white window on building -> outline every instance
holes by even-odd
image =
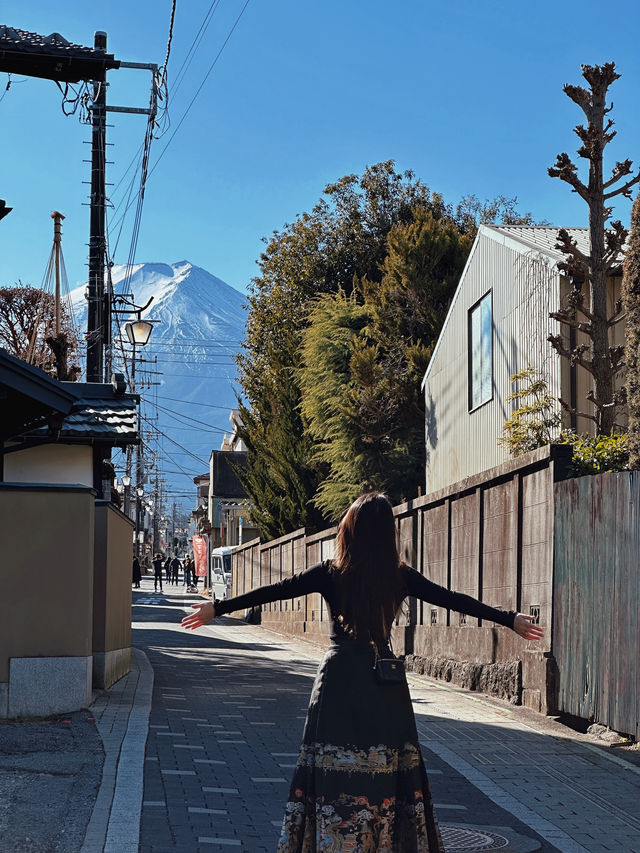
[[[489,292],[470,309],[468,316],[469,390],[469,409],[472,410],[491,399],[493,394],[493,358],[492,335],[492,294]]]

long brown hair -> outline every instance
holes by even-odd
[[[340,576],[341,586],[339,619],[347,633],[357,639],[383,642],[388,638],[395,615],[403,596],[403,584],[396,539],[396,528],[392,507],[387,497],[379,492],[368,492],[356,499],[348,509],[340,522],[337,534],[335,556],[332,562],[333,571]]]

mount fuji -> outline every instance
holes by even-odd
[[[127,292],[134,295],[136,305],[144,305],[153,297],[151,304],[142,314],[143,318],[154,321],[154,328],[148,345],[138,348],[135,383],[136,391],[140,394],[145,463],[147,471],[152,457],[157,456],[158,470],[167,483],[167,503],[177,502],[187,507],[195,506],[196,492],[193,477],[208,471],[210,450],[220,448],[223,436],[231,430],[229,415],[235,406],[238,387],[233,356],[239,351],[245,330],[245,296],[209,272],[186,261],[171,264],[144,263],[133,266],[127,281],[127,266],[114,266],[111,271],[114,293]],[[81,329],[86,329],[86,288],[82,286],[69,293],[76,324]],[[126,315],[118,315],[122,337],[114,334],[114,370],[130,376],[131,359],[126,366],[122,356]],[[124,467],[124,456],[116,452],[112,460],[119,471]]]

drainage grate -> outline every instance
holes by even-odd
[[[465,853],[475,853],[481,851],[487,851],[503,849],[507,847],[509,843],[507,838],[494,832],[474,828],[441,824],[440,829],[446,853],[454,853],[458,851],[465,851]]]

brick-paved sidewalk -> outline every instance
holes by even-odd
[[[256,853],[274,850],[301,736],[311,684],[322,650],[301,641],[286,639],[266,630],[223,618],[194,633],[184,632],[178,623],[189,603],[197,599],[169,586],[162,596],[144,589],[134,596],[134,644],[145,652],[154,670],[154,689],[146,751],[140,839],[141,853],[238,849]],[[409,678],[439,820],[450,850],[560,851],[567,853],[609,850],[627,853],[640,852],[640,823],[636,814],[640,795],[639,769],[608,760],[599,750],[583,746],[562,726],[550,735],[512,708],[420,678]],[[452,827],[486,827],[485,846],[462,846],[464,831],[456,837]]]

